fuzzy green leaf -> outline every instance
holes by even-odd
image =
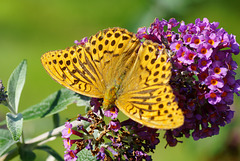
[[[89,101],[90,98],[87,98],[84,96],[79,95],[74,92],[69,90],[65,88],[64,88],[60,90],[48,96],[48,97],[38,104],[32,106],[21,112],[23,116],[24,120],[28,120],[32,119],[41,118],[45,117],[50,116],[64,110],[69,105],[80,100],[85,101]]]
[[[25,60],[23,60],[15,69],[11,75],[8,81],[8,85],[7,88],[9,104],[10,104],[16,114],[18,111],[18,107],[21,94],[25,81],[27,69],[27,61]]]
[[[21,113],[20,113],[16,115],[11,113],[7,113],[6,117],[7,125],[8,128],[12,135],[13,140],[18,141],[20,138],[22,134],[23,122],[23,118]]]
[[[13,140],[10,132],[9,131],[9,130],[4,129],[0,129],[0,156],[10,147],[14,144],[17,142]]]
[[[98,160],[95,155],[94,157],[91,152],[91,151],[88,150],[84,148],[85,149],[83,149],[77,154],[78,158],[77,161],[98,161]]]

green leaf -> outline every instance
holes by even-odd
[[[78,94],[77,95],[82,98],[80,100],[79,98],[76,102],[77,106],[85,106],[83,107],[88,106],[90,107],[90,98],[86,96]]]
[[[36,158],[36,154],[32,151],[32,145],[22,144],[21,145],[19,149],[19,152],[21,160],[24,161],[32,161]]]
[[[0,129],[0,156],[11,146],[17,142],[13,140],[10,132],[9,131],[9,130],[4,129]]]
[[[25,60],[23,60],[13,72],[10,77],[8,81],[8,85],[7,88],[9,104],[10,104],[16,114],[18,112],[18,108],[20,97],[25,81],[27,69],[27,61]]]
[[[91,151],[88,150],[84,148],[85,149],[83,149],[77,154],[78,158],[77,161],[87,161],[85,160],[90,161],[98,161],[98,160],[95,155],[94,157],[91,152]]]
[[[28,108],[22,112],[21,112],[23,116],[24,120],[28,120],[40,118],[48,116],[50,116],[64,110],[69,105],[73,103],[77,103],[77,105],[81,105],[81,106],[89,104],[90,100],[90,98],[76,93],[65,88],[62,89],[50,95],[45,99],[41,102]],[[2,120],[4,121],[0,122],[0,125],[2,125],[6,124],[6,120]]]
[[[57,160],[60,161],[65,161],[63,159],[55,150],[48,146],[44,145],[45,146],[38,146],[34,148],[36,149],[43,150],[50,154],[51,155]]]
[[[54,128],[56,128],[60,126],[60,117],[59,113],[57,113],[53,115],[53,118]]]
[[[90,97],[86,100],[86,97],[81,95],[76,94],[76,93],[65,88],[62,89],[52,94],[38,104],[32,106],[21,112],[23,116],[24,120],[28,120],[32,119],[41,118],[45,117],[50,116],[64,110],[69,105],[83,98],[86,101],[89,101]]]
[[[13,140],[18,141],[20,138],[22,134],[23,120],[22,114],[20,113],[16,115],[11,113],[7,113],[6,117],[7,125],[7,126],[10,131],[12,135]]]

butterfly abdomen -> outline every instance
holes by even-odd
[[[117,94],[118,88],[113,86],[114,87],[107,88],[107,89],[104,95],[103,104],[103,108],[104,110],[108,110],[112,108],[113,104],[114,105],[117,98]]]

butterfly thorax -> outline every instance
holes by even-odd
[[[103,108],[104,110],[108,110],[112,108],[114,104],[116,99],[117,99],[117,94],[118,88],[114,86],[109,88],[108,88],[104,95],[103,104]]]

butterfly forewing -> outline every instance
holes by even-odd
[[[92,97],[101,98],[103,97],[107,87],[115,86],[119,84],[121,80],[120,78],[124,72],[129,65],[131,65],[128,61],[134,61],[136,56],[136,52],[132,52],[138,49],[140,42],[135,35],[129,32],[125,29],[115,28],[111,28],[99,32],[91,37],[88,42],[86,42],[84,46],[80,45],[71,47],[64,50],[58,50],[49,52],[43,55],[41,59],[43,65],[46,70],[52,78],[64,86],[78,93],[86,95]]]
[[[78,93],[93,97],[101,98],[104,92],[104,88],[101,82],[101,76],[93,61],[91,60],[91,56],[86,52],[84,47],[80,46],[74,46],[63,50],[52,51],[43,55],[41,59],[43,65],[46,70],[52,78],[64,86]]]
[[[121,75],[128,66],[132,64],[128,63],[134,61],[137,55],[134,51],[138,49],[140,42],[136,37],[135,35],[129,32],[125,29],[117,28],[111,28],[99,32],[95,35],[90,38],[89,41],[89,50],[97,67],[102,75],[105,86],[113,86],[121,80],[118,80]]]

